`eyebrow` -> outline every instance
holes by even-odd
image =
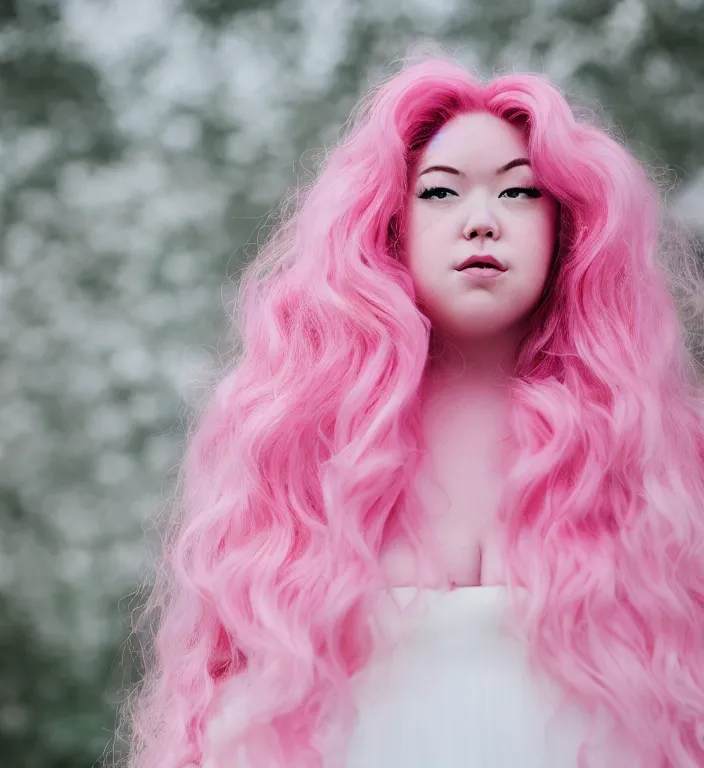
[[[496,170],[494,175],[500,175],[515,167],[526,165],[530,166],[530,161],[526,158],[517,158],[510,161]],[[418,177],[433,171],[440,171],[456,175],[465,175],[460,171],[450,166],[440,165],[434,165],[427,168],[420,173]]]

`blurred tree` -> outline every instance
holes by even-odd
[[[657,161],[677,170],[685,178],[703,165],[704,148],[698,138],[704,125],[704,58],[701,54],[701,42],[704,37],[704,7],[701,2],[673,2],[669,0],[630,1],[615,4],[606,0],[586,5],[576,0],[568,0],[557,15],[577,38],[594,40],[605,32],[610,41],[605,48],[606,56],[593,55],[582,60],[573,75],[577,88],[590,91],[626,131],[631,148],[647,161],[654,155]]]
[[[280,0],[190,0],[187,7],[189,12],[200,21],[215,28],[228,23],[235,17],[243,12],[271,10],[275,9]]]
[[[0,682],[2,686],[1,735],[2,765],[26,768],[68,768],[79,765],[91,766],[110,735],[106,726],[113,721],[113,706],[95,681],[106,677],[112,653],[105,652],[97,663],[92,664],[89,676],[80,670],[80,662],[71,648],[45,643],[38,634],[33,620],[22,613],[14,601],[0,594],[0,611],[4,620],[0,632]]]
[[[108,736],[106,726],[112,723],[113,708],[101,691],[103,685],[94,673],[114,656],[114,648],[105,648],[86,675],[73,646],[46,637],[39,627],[40,617],[28,605],[19,582],[23,569],[34,569],[39,580],[46,581],[51,571],[42,567],[42,558],[54,555],[61,542],[38,501],[43,494],[41,479],[32,476],[32,465],[24,477],[14,472],[6,451],[21,438],[19,416],[42,413],[44,426],[55,423],[54,439],[72,428],[60,420],[61,402],[45,397],[24,378],[31,370],[21,363],[33,328],[41,329],[51,322],[43,306],[21,302],[27,295],[12,288],[22,282],[21,271],[30,265],[12,247],[14,233],[24,230],[43,246],[65,237],[49,221],[28,220],[26,205],[57,197],[62,169],[70,162],[85,159],[91,163],[107,163],[120,156],[122,144],[109,108],[100,91],[100,75],[74,51],[67,51],[60,37],[60,2],[34,1],[0,2],[0,259],[4,317],[14,316],[0,338],[6,412],[14,411],[15,418],[4,420],[2,492],[0,496],[0,558],[4,564],[0,569],[0,751],[2,765],[32,768],[60,768],[92,764]],[[76,594],[47,582],[44,592],[55,601],[57,611],[76,600]],[[31,552],[39,557],[22,565],[17,554]],[[47,428],[44,439],[48,449],[53,437]],[[30,422],[31,427],[40,428],[41,421]],[[42,470],[35,460],[33,470]]]

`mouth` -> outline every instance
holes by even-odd
[[[472,256],[465,260],[460,266],[456,268],[459,271],[473,270],[480,271],[490,271],[503,272],[508,269],[490,255],[482,255],[478,256]]]

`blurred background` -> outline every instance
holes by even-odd
[[[704,6],[701,0],[481,0],[0,0],[0,695],[0,767],[5,768],[87,768],[100,759],[112,735],[119,692],[137,672],[125,648],[135,591],[149,558],[149,527],[168,499],[182,445],[185,420],[219,354],[226,327],[226,306],[240,267],[255,251],[266,217],[321,149],[332,146],[360,93],[396,68],[388,66],[417,41],[434,40],[485,75],[514,71],[545,72],[582,108],[595,111],[666,186],[668,207],[704,242]]]

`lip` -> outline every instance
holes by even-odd
[[[496,279],[501,276],[506,270],[501,271],[498,269],[465,269],[459,273],[470,279],[481,281],[490,281]]]
[[[465,259],[456,269],[460,272],[472,264],[478,262],[485,262],[491,264],[501,272],[506,271],[506,267],[494,257],[490,254],[475,254]]]

